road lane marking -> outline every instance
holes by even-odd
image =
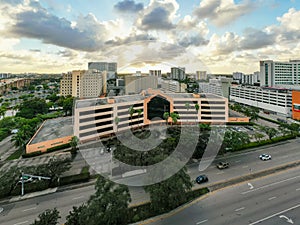
[[[19,225],[23,224],[28,223],[28,221],[24,221],[22,222],[16,223],[13,225]]]
[[[85,196],[80,196],[78,197],[74,197],[73,200],[75,200],[83,198]]]
[[[217,175],[224,174],[226,172],[221,171],[223,172],[218,172]]]
[[[4,209],[0,207],[0,212],[1,214],[4,210]]]
[[[275,197],[271,197],[267,200],[272,200],[278,198],[274,196]]]
[[[296,179],[300,177],[300,175],[298,176],[297,176],[290,178],[280,181],[268,184],[269,185],[266,185],[250,190],[243,192],[240,194],[245,194],[259,190],[265,188],[273,186],[277,184],[278,184],[288,181]]]
[[[24,212],[32,210],[35,210],[36,208],[37,207],[34,207],[30,208],[22,210]]]
[[[250,224],[248,225],[254,225],[262,222],[271,218],[279,215],[289,211],[297,208],[300,207],[300,204],[299,204],[295,206],[294,206],[280,212],[276,213],[264,218]]]
[[[237,163],[241,162],[241,160],[236,160],[238,161],[234,161]]]
[[[300,191],[300,188],[297,188],[296,191]]]
[[[250,166],[246,165],[248,166],[244,166],[241,168],[248,168]]]
[[[197,225],[200,224],[207,222],[208,220],[207,219],[196,223]]]
[[[237,212],[245,209],[245,207],[240,207],[242,208],[235,209],[235,212]]]

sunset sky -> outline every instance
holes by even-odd
[[[206,70],[212,73],[230,73],[238,71],[246,73],[252,73],[259,70],[259,60],[269,59],[286,61],[300,58],[300,0],[294,0],[164,0],[152,0],[148,1],[134,0],[44,0],[37,1],[28,0],[0,0],[0,72],[19,73],[23,72],[54,73],[60,73],[78,69],[87,69],[88,61],[105,61],[118,63],[119,72],[155,69],[167,70],[171,66],[179,66],[186,67],[186,72],[194,72],[198,70]]]

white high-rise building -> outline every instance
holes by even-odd
[[[296,84],[296,86],[300,86],[300,60],[291,60],[288,62],[276,62],[272,60],[267,60],[265,61],[260,61],[260,84],[261,86],[272,87],[276,87],[293,88]]]
[[[177,80],[182,80],[186,79],[185,68],[183,67],[172,67],[171,70],[171,77],[169,78]]]

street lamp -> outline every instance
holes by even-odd
[[[28,174],[24,174],[22,171],[21,180],[21,196],[24,196],[24,188],[25,180],[27,181],[25,182],[31,181],[36,178],[36,179],[40,180],[44,179],[42,180],[49,180],[52,178],[48,177],[40,176]]]

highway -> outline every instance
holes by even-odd
[[[253,225],[257,224],[268,225],[300,224],[300,166],[277,174],[251,181],[251,183],[247,182],[227,188],[211,193],[203,199],[195,203],[191,203],[190,206],[183,209],[178,209],[178,212],[169,217],[165,215],[156,219],[156,222],[148,223],[150,225],[207,225],[240,225],[244,224]]]
[[[219,161],[225,160],[230,163],[230,168],[222,170],[218,170],[215,165],[211,165],[206,171],[200,172],[198,170],[198,164],[190,165],[188,172],[193,179],[200,174],[205,173],[209,178],[209,183],[197,186],[205,186],[217,182],[244,175],[273,167],[295,161],[300,159],[299,145],[300,141],[299,138],[270,147],[270,146],[257,149],[259,150],[235,154],[230,154],[225,157],[218,158],[214,164]],[[94,193],[94,185],[71,190],[67,190],[63,192],[58,192],[21,201],[5,204],[0,204],[0,224],[11,225],[29,225],[37,216],[39,214],[47,209],[51,209],[55,207],[60,211],[62,218],[60,222],[62,223],[65,221],[65,217],[72,208],[72,206],[79,205],[88,200],[89,196]],[[130,187],[133,201],[132,204],[135,204],[139,202],[147,201],[149,198],[140,187]],[[257,158],[262,153],[267,153],[272,155],[272,161],[262,161]],[[129,178],[132,179],[138,179],[138,176]],[[240,206],[241,208],[246,206]]]

